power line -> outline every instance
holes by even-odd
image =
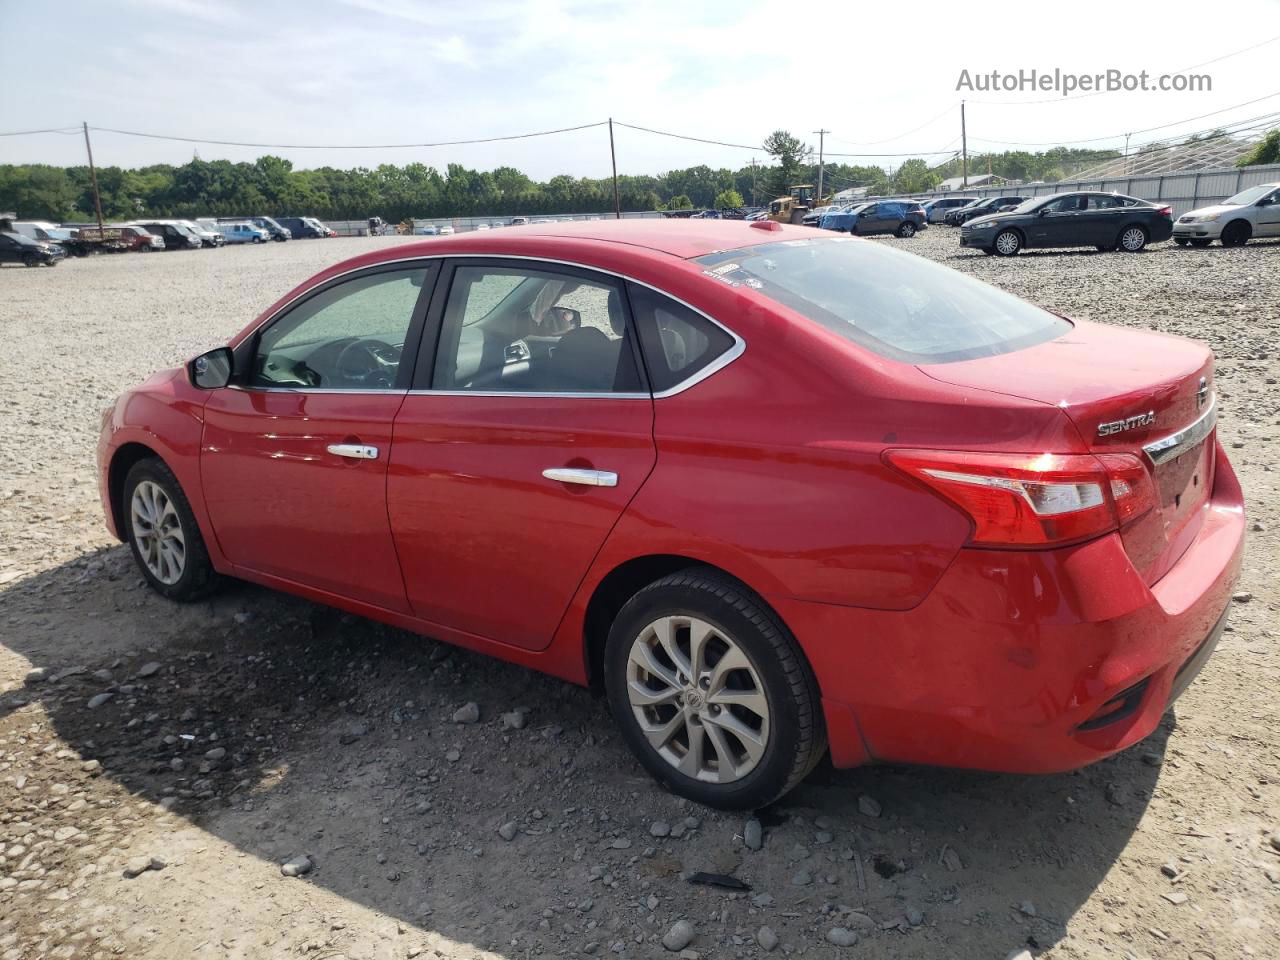
[[[61,128],[48,128],[31,130],[0,132],[0,137],[20,136],[49,133],[68,134],[77,134],[81,132],[80,126],[69,126]]]
[[[270,149],[353,149],[357,150],[374,149],[401,149],[465,145],[517,140],[545,136],[605,126],[609,123],[605,120],[586,124],[544,131],[473,139],[416,143],[368,144],[285,144],[246,142],[150,133],[94,126],[89,129],[99,132],[108,132],[127,136],[170,141]]]
[[[1214,116],[1280,96],[1280,90],[1261,97],[1204,114],[1179,120],[1156,126],[1123,132],[1114,135],[1069,141],[1063,140],[1047,142],[1021,142],[990,140],[983,140],[987,142],[1010,146],[1069,146],[1077,144],[1092,143],[1119,139],[1129,135],[1145,133],[1168,128]]]
[[[763,148],[758,144],[751,145],[697,137],[630,124],[615,120],[614,125],[662,136],[689,141],[733,148],[759,151]],[[826,156],[835,157],[891,157],[937,155],[948,151],[921,152],[917,150],[897,153],[827,153]]]

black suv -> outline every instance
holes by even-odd
[[[308,238],[319,238],[324,235],[315,227],[308,223],[302,217],[277,217],[276,221],[279,225],[289,230],[293,239]]]
[[[164,250],[198,249],[203,246],[201,239],[185,226],[165,221],[135,221],[134,225],[142,227],[150,233],[161,237],[165,242]]]
[[[974,218],[999,212],[1002,207],[1009,206],[1016,206],[1024,202],[1026,198],[1021,196],[1003,196],[999,197],[985,198],[975,203],[956,210],[953,214],[953,224],[960,226]]]
[[[1026,248],[1093,246],[1100,251],[1119,249],[1128,252],[1138,252],[1148,244],[1169,240],[1173,231],[1172,207],[1123,195],[1081,191],[1030,198],[1012,211],[974,218],[961,227],[960,246],[977,248],[988,254],[1011,256]]]
[[[0,231],[0,264],[7,262],[20,263],[28,267],[41,266],[53,266],[66,257],[66,250],[56,244],[38,242],[20,234]]]

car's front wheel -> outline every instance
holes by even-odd
[[[916,226],[911,221],[905,221],[897,228],[896,235],[901,238],[909,238],[914,236],[916,232]]]
[[[1221,242],[1223,246],[1243,246],[1251,237],[1251,227],[1246,221],[1237,220],[1228,224],[1223,230],[1221,236]]]
[[[1017,254],[1022,246],[1022,237],[1016,230],[1008,229],[1001,232],[994,238],[993,245],[996,254],[1002,256],[1012,256]]]
[[[611,709],[628,745],[652,775],[680,795],[709,806],[726,809],[752,809],[766,805],[795,787],[812,769],[827,747],[816,683],[793,638],[759,597],[737,582],[711,569],[692,568],[664,577],[641,590],[621,609],[610,631],[605,652],[605,680]]]
[[[207,594],[218,582],[189,502],[173,473],[163,461],[150,457],[134,464],[126,476],[122,494],[124,532],[136,562],[150,586],[165,597],[180,601],[196,600]]]

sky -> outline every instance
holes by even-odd
[[[826,152],[845,162],[895,166],[908,154],[959,150],[960,100],[964,97],[970,151],[1100,139],[1089,146],[1123,148],[1124,133],[1180,122],[1163,130],[1134,134],[1132,144],[1280,111],[1280,0],[1236,0],[1222,16],[1199,4],[1078,0],[1070,4],[1019,4],[1016,16],[980,21],[991,5],[922,1],[891,3],[657,0],[118,0],[112,2],[0,0],[7,80],[0,88],[0,133],[80,125],[198,138],[294,145],[399,144],[503,136],[614,120],[702,138],[756,146],[774,129],[787,129],[815,147],[824,127]],[[604,177],[610,170],[608,129],[597,126],[569,134],[466,146],[357,150],[220,146],[93,132],[94,159],[101,165],[135,166],[220,158],[241,161],[271,152],[304,167],[456,162],[479,170],[514,165],[540,181],[558,174]],[[1063,98],[1051,92],[957,91],[959,76],[1020,69],[1170,73],[1197,65],[1212,78],[1212,91],[1111,93]],[[765,152],[684,141],[615,127],[618,172],[648,175],[701,163],[738,168]],[[77,133],[0,136],[0,163],[83,164],[85,143]]]

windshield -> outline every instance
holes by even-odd
[[[917,364],[952,362],[1008,353],[1058,337],[1072,329],[1069,322],[987,284],[930,261],[874,242],[848,236],[809,240],[783,241],[710,254],[695,260],[707,274],[735,286],[745,286],[801,314],[825,328],[886,358]]]
[[[1223,201],[1224,205],[1248,205],[1254,203],[1275,189],[1275,184],[1251,187]]]

